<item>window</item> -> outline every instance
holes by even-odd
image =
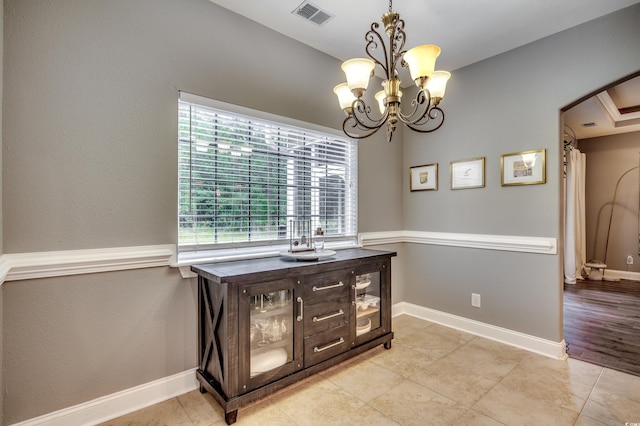
[[[288,243],[288,224],[291,219],[311,219],[313,228],[322,227],[327,241],[355,241],[357,237],[357,146],[355,141],[330,133],[309,129],[312,125],[298,122],[291,126],[291,120],[225,104],[181,92],[179,103],[178,131],[179,159],[179,251],[188,251],[259,245],[284,245]]]

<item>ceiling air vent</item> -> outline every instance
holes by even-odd
[[[323,25],[335,16],[306,1],[302,2],[292,13],[304,19],[313,22],[319,26]]]
[[[594,122],[589,122],[587,123],[583,123],[582,126],[585,127],[595,127],[597,124]]]

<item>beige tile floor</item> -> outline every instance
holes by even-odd
[[[394,338],[392,349],[377,348],[238,411],[237,425],[281,426],[290,425],[527,425],[619,425],[640,424],[640,377],[630,375],[576,360],[559,361],[405,315],[393,319]],[[224,412],[211,396],[194,391],[107,422],[103,425],[224,425]]]

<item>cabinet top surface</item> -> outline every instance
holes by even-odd
[[[266,272],[280,271],[284,272],[288,271],[302,274],[307,272],[304,268],[315,270],[330,269],[333,267],[340,267],[339,262],[365,260],[372,260],[375,258],[385,258],[396,256],[396,252],[365,249],[347,249],[336,251],[336,256],[310,261],[304,261],[280,257],[275,257],[214,263],[211,264],[193,265],[190,270],[200,275],[210,278],[215,278],[221,281],[227,281],[234,278],[238,278]]]

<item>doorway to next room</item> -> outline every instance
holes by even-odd
[[[563,326],[568,355],[573,358],[640,376],[640,248],[638,243],[640,232],[640,71],[629,77],[591,94],[564,110],[565,194],[564,277]]]

